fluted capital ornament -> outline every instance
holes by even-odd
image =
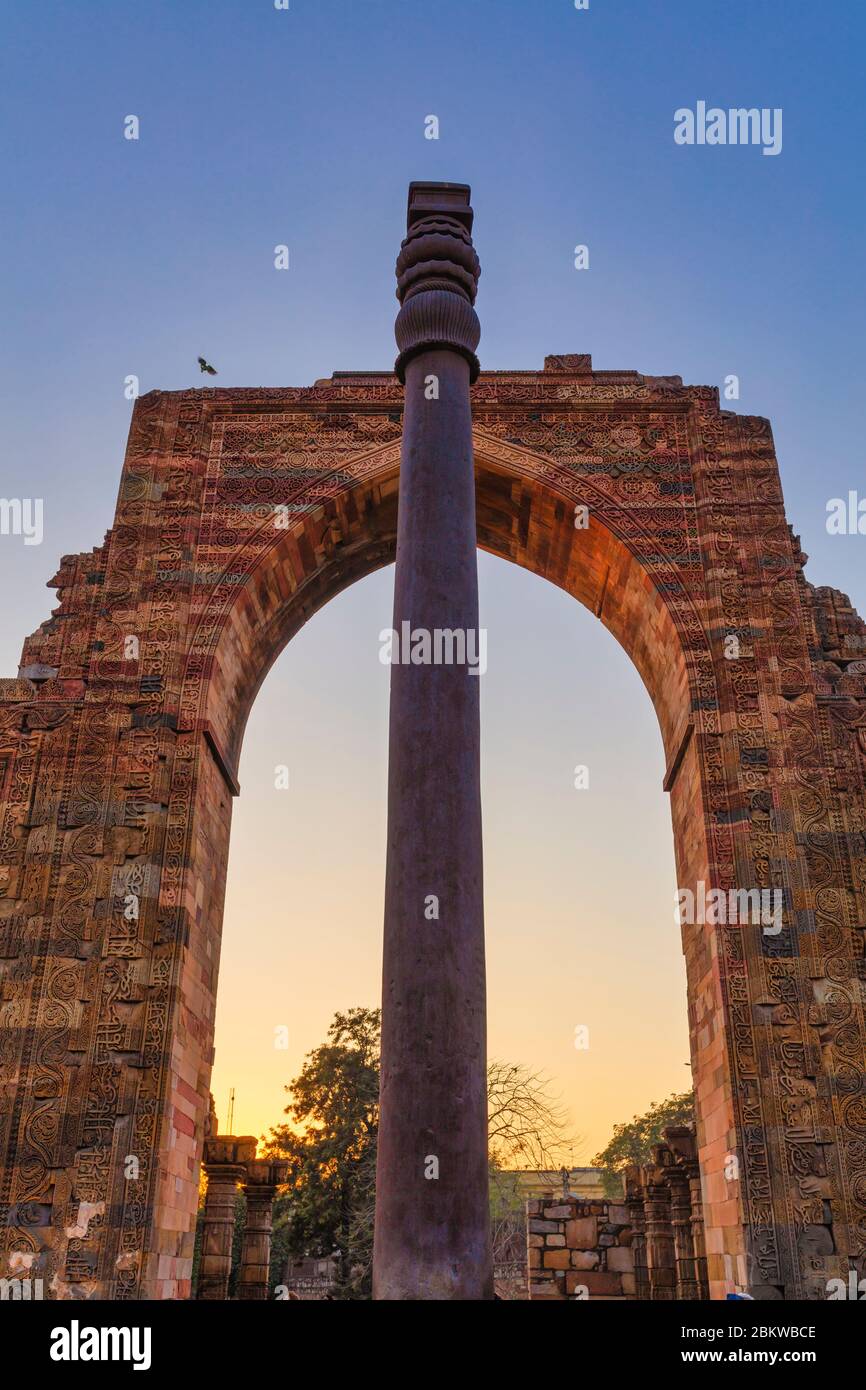
[[[470,381],[475,381],[481,369],[475,350],[480,339],[480,323],[473,307],[481,267],[470,236],[473,222],[469,185],[419,182],[410,184],[406,235],[396,264],[397,296],[402,305],[394,327],[399,354],[394,368],[402,384],[407,363],[421,352],[444,348],[460,353],[470,364]]]

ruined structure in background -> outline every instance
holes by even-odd
[[[701,1183],[694,1131],[690,1127],[679,1126],[664,1130],[663,1143],[655,1147],[652,1164],[630,1167],[626,1173],[626,1202],[631,1226],[635,1298],[643,1300],[701,1300],[709,1297]]]
[[[624,1200],[583,1200],[570,1196],[531,1200],[527,1205],[527,1253],[529,1296],[534,1299],[564,1299],[701,1300],[709,1298],[701,1188],[694,1129],[679,1125],[665,1130],[662,1143],[655,1147],[652,1163],[626,1169]]]
[[[286,1181],[287,1161],[257,1158],[255,1137],[218,1136],[205,1139],[203,1168],[207,1181],[202,1226],[201,1251],[196,1298],[206,1300],[228,1299],[237,1198],[240,1191],[246,1199],[246,1213],[235,1297],[240,1300],[266,1300],[269,1296],[270,1249],[273,1203],[277,1187]]]
[[[548,1199],[536,1198],[527,1202],[527,1280],[530,1300],[633,1299],[635,1295],[634,1257],[629,1212],[624,1204],[603,1199],[587,1200],[571,1196]]]
[[[208,1095],[231,805],[246,718],[263,676],[288,641],[334,594],[394,559],[404,388],[392,371],[341,373],[303,388],[154,391],[135,401],[114,524],[98,549],[61,560],[58,608],[24,646],[20,673],[0,686],[0,1274],[43,1278],[47,1297],[188,1297]],[[478,544],[564,588],[601,620],[631,656],[655,705],[665,750],[679,885],[779,892],[783,905],[779,930],[755,922],[683,924],[708,1280],[712,1297],[740,1287],[760,1297],[825,1298],[828,1280],[866,1272],[866,1092],[863,1003],[866,855],[866,628],[843,595],[806,582],[803,554],[787,523],[769,422],[720,409],[717,389],[629,371],[594,371],[588,355],[548,357],[543,370],[481,372],[471,391]]]

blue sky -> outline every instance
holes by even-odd
[[[143,390],[199,385],[198,353],[218,366],[217,385],[307,384],[333,370],[389,366],[393,360],[394,262],[403,230],[407,182],[417,177],[471,182],[480,260],[481,363],[488,368],[539,368],[547,352],[591,352],[597,368],[630,368],[719,386],[730,373],[740,378],[739,410],[772,419],[789,517],[811,558],[807,577],[845,590],[866,614],[866,536],[827,536],[826,501],[865,486],[863,389],[864,55],[866,8],[842,2],[596,0],[582,13],[568,0],[293,0],[285,13],[264,0],[151,0],[1,5],[0,116],[5,190],[1,268],[2,495],[44,498],[43,545],[0,536],[2,674],[15,674],[23,636],[47,617],[55,597],[44,588],[61,554],[97,546],[111,522],[130,411],[123,380],[135,373]],[[539,767],[574,764],[587,745],[612,798],[610,825],[596,829],[602,792],[587,811],[536,788],[529,855],[541,875],[545,844],[607,836],[579,871],[630,843],[653,884],[640,912],[672,936],[667,895],[673,863],[654,715],[627,660],[588,617],[540,582],[484,559],[481,568],[487,627],[502,638],[485,687],[489,880],[515,851],[506,826],[526,824],[526,800]],[[371,876],[359,909],[370,951],[380,928],[383,690],[379,669],[354,676],[351,717],[327,662],[360,621],[388,625],[390,576],[372,578],[331,605],[275,666],[251,720],[244,760],[269,767],[277,723],[289,697],[297,723],[321,728],[321,741],[294,748],[298,777],[330,787],[349,777],[370,800],[345,826]],[[696,104],[783,108],[783,153],[770,159],[753,147],[677,147],[673,111]],[[554,952],[592,928],[574,907],[572,861],[560,860],[562,893],[544,949]],[[237,806],[226,950],[243,909],[234,858],[254,849],[253,796]],[[299,863],[312,855],[315,826],[291,821]],[[321,998],[321,1015],[350,1003],[351,975]],[[518,767],[510,759],[517,716],[543,723],[523,741]],[[355,734],[336,762],[331,731],[350,717]],[[488,894],[519,939],[518,909],[497,898],[497,879]],[[633,744],[623,745],[617,691],[633,712]],[[290,246],[291,270],[273,270],[273,246]],[[590,246],[590,271],[573,269],[575,244]],[[140,140],[122,138],[126,115],[140,117]],[[439,141],[423,138],[428,114],[440,118]],[[318,1014],[301,1048],[322,1036]],[[679,1068],[680,1022],[669,1049]]]
[[[436,0],[294,0],[286,13],[261,0],[4,5],[0,108],[7,207],[3,231],[3,488],[8,494],[45,496],[45,546],[0,546],[0,564],[24,589],[0,631],[7,667],[16,663],[21,629],[46,615],[41,585],[48,555],[91,546],[110,522],[129,409],[123,378],[135,372],[143,390],[196,383],[199,351],[217,364],[220,384],[302,384],[337,370],[392,362],[393,269],[410,178],[431,176],[472,182],[481,261],[482,361],[490,367],[538,366],[548,351],[591,351],[597,366],[680,373],[686,381],[720,383],[732,372],[741,378],[740,410],[769,415],[774,425],[791,521],[802,531],[817,577],[866,597],[858,538],[827,538],[825,502],[862,479],[863,392],[854,389],[862,359],[864,90],[862,65],[866,9],[836,2],[618,3],[596,0],[582,13],[565,0]],[[674,109],[700,99],[721,105],[782,106],[785,146],[777,159],[752,148],[678,148],[672,138]],[[122,139],[123,117],[133,112],[142,122],[139,142]],[[293,269],[275,273],[272,247],[289,244]],[[590,271],[573,270],[572,247],[590,246]],[[440,140],[424,140],[424,116],[439,115]]]

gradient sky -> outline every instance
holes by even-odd
[[[866,487],[863,459],[864,8],[839,1],[592,0],[587,13],[565,0],[292,0],[288,13],[263,0],[0,3],[0,123],[6,204],[2,236],[2,496],[44,498],[43,544],[0,535],[0,674],[15,674],[23,637],[49,615],[54,599],[44,587],[63,553],[91,549],[111,523],[130,412],[123,379],[135,373],[143,391],[199,385],[198,353],[218,366],[217,385],[305,385],[335,369],[387,368],[393,360],[394,266],[413,177],[471,182],[481,275],[482,364],[489,368],[540,368],[546,352],[592,352],[596,367],[679,374],[693,384],[740,376],[739,410],[772,418],[789,517],[811,557],[807,577],[845,590],[866,614],[866,537],[827,535],[826,501]],[[576,1161],[588,1161],[616,1122],[688,1083],[683,970],[672,905],[675,871],[660,738],[650,701],[627,657],[584,609],[543,581],[482,555],[480,598],[491,651],[482,693],[491,1053],[546,1070],[572,1112]],[[259,1133],[279,1119],[283,1087],[338,1009],[379,1001],[388,671],[377,663],[375,633],[390,624],[392,570],[368,578],[330,604],[290,645],[267,679],[248,724],[231,850],[213,1090],[224,1126],[229,1086],[236,1087],[235,1131]],[[696,104],[783,108],[783,151],[675,146],[673,112]],[[274,764],[291,766],[291,790],[273,790]],[[572,789],[575,763],[590,765],[590,791]],[[290,245],[291,271],[273,270],[275,244]],[[590,271],[573,270],[575,244],[589,244]],[[590,1051],[574,1051],[575,1025],[590,1025]],[[140,117],[140,140],[122,138],[126,115]],[[274,1027],[289,1027],[289,1050],[274,1050]],[[427,115],[439,116],[440,140],[423,138]]]

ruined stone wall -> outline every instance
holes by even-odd
[[[530,1200],[527,1204],[527,1248],[529,1295],[531,1299],[553,1300],[576,1299],[609,1300],[635,1298],[634,1256],[629,1211],[625,1204],[565,1197],[552,1200]]]

